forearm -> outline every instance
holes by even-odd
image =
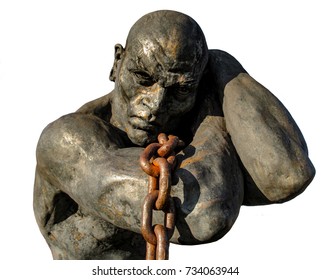
[[[147,178],[140,169],[138,161],[142,148],[119,149],[123,144],[111,127],[94,116],[81,114],[70,114],[55,121],[44,130],[40,138],[37,149],[37,171],[42,176],[52,185],[62,192],[66,193],[84,210],[100,217],[122,228],[128,228],[129,224],[138,232],[136,224],[129,222],[141,215],[136,212],[145,196],[141,195],[147,190]],[[122,208],[130,205],[131,210],[127,209],[125,213]],[[130,195],[132,199],[127,199]],[[118,205],[113,208],[113,204]]]
[[[175,194],[182,202],[180,209],[181,215],[185,217],[185,221],[190,227],[191,232],[194,238],[203,242],[219,239],[230,230],[238,215],[243,199],[243,180],[242,173],[238,164],[235,151],[228,134],[225,130],[224,118],[219,116],[207,116],[200,125],[191,144],[183,151],[184,157],[179,168],[176,173],[180,179],[178,185],[173,188]]]
[[[238,153],[243,164],[262,193],[272,202],[282,201],[291,198],[302,191],[309,183],[312,179],[314,175],[314,168],[308,157],[306,144],[302,135],[294,120],[286,109],[274,95],[247,74],[241,74],[226,85],[224,93],[223,109],[226,121],[226,125]]]

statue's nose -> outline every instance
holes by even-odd
[[[158,84],[155,84],[152,88],[150,92],[148,92],[143,100],[143,104],[149,108],[151,114],[155,116],[156,116],[161,113],[164,112],[166,95],[167,89]]]

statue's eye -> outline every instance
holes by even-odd
[[[148,73],[144,71],[133,71],[134,76],[135,76],[138,83],[144,86],[150,86],[154,84],[154,80],[152,76]]]
[[[177,87],[176,92],[181,95],[186,95],[190,93],[191,89],[190,87],[186,86],[179,86],[181,87]]]
[[[194,85],[181,85],[174,88],[174,91],[176,98],[180,100],[185,99],[191,94],[195,92],[196,88]]]

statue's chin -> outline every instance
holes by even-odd
[[[143,147],[153,142],[157,141],[157,135],[154,135],[144,130],[140,129],[130,129],[132,130],[128,131],[128,136],[131,141],[135,144]]]

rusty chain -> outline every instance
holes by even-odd
[[[182,146],[184,143],[175,136],[161,133],[158,137],[158,143],[149,144],[144,150],[140,157],[140,165],[144,172],[149,175],[148,192],[143,203],[142,214],[142,222],[141,231],[143,236],[146,241],[146,260],[164,260],[169,258],[169,241],[174,232],[175,226],[175,206],[173,198],[170,196],[171,186],[171,174],[175,168],[176,162],[176,156],[175,149]],[[158,224],[153,226],[153,210],[164,212],[164,225]]]

